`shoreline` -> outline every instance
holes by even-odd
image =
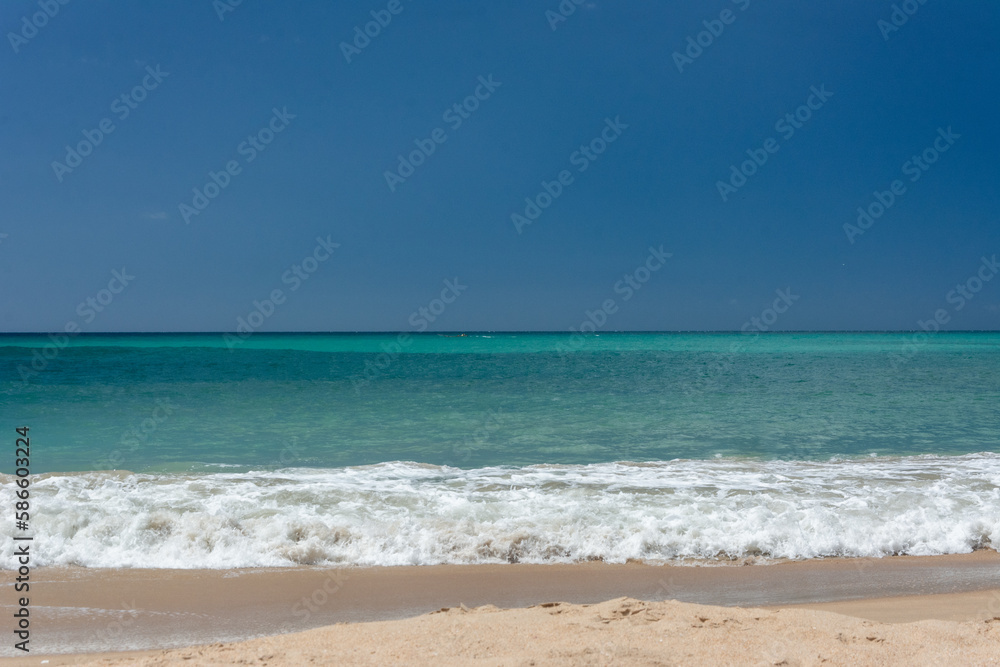
[[[671,664],[754,665],[810,665],[826,663],[860,665],[995,665],[1000,638],[1000,590],[865,600],[853,612],[849,602],[762,608],[717,607],[672,601],[650,602],[623,597],[592,605],[555,602],[504,610],[494,606],[445,608],[417,617],[390,621],[338,624],[295,633],[258,638],[241,642],[193,645],[178,649],[58,655],[0,659],[0,664],[93,667],[162,667],[166,665],[232,665],[265,664],[277,667],[311,664],[362,665],[408,664],[419,665],[589,665],[624,664],[655,667]],[[871,621],[866,613],[877,609],[879,615],[894,614],[904,617],[892,622]]]
[[[899,556],[880,559],[829,559],[754,565],[716,565],[712,566],[585,563],[562,565],[460,565],[353,568],[310,567],[233,570],[110,570],[58,567],[40,568],[32,572],[31,608],[32,622],[31,664],[38,664],[35,656],[75,655],[158,650],[285,635],[344,623],[411,621],[442,608],[473,608],[487,605],[515,610],[553,602],[591,606],[624,597],[650,602],[673,600],[689,604],[837,612],[877,621],[900,622],[935,618],[944,621],[970,621],[986,614],[994,600],[1000,617],[1000,554],[989,549],[967,554],[939,556]],[[24,664],[10,645],[2,647],[2,664]],[[10,586],[15,574],[2,572],[0,585]],[[3,604],[3,613],[12,613],[13,605]]]

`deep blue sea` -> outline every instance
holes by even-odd
[[[381,565],[484,562],[681,561],[957,553],[1000,545],[1000,333],[635,334],[269,334],[258,333],[240,343],[219,334],[87,335],[55,340],[45,335],[0,335],[0,436],[9,440],[0,464],[4,498],[13,501],[15,427],[30,426],[37,563],[107,567],[231,567],[309,564]],[[0,521],[0,543],[12,550],[14,527]]]

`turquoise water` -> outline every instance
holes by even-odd
[[[957,454],[996,450],[1000,435],[1000,334],[937,334],[905,351],[914,334],[610,334],[574,340],[562,334],[419,335],[400,341],[396,335],[256,335],[230,350],[221,335],[81,335],[25,382],[17,368],[31,374],[33,354],[51,341],[39,336],[0,336],[0,405],[8,428],[29,424],[38,443],[32,460],[35,472],[116,469],[147,472],[196,470],[219,464],[252,468],[353,466],[391,461],[411,461],[468,468],[543,463],[579,464],[726,457],[817,460],[870,455]],[[0,471],[12,472],[12,461],[0,461]]]
[[[32,473],[32,491],[35,564],[158,568],[536,562],[714,561],[746,558],[807,558],[959,553],[1000,545],[1000,334],[606,334],[576,338],[564,334],[376,335],[255,335],[240,344],[219,335],[92,335],[54,342],[45,336],[0,336],[0,428],[13,446],[15,426],[30,426]],[[13,449],[0,463],[3,502],[13,502]],[[0,522],[0,549],[14,550],[14,522]]]

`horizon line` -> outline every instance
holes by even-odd
[[[738,334],[749,335],[753,334],[866,333],[921,333],[936,334],[959,333],[1000,333],[1000,329],[964,329],[927,331],[920,329],[819,329],[763,331],[758,330],[746,331],[735,329],[710,330],[706,329],[680,330],[614,330],[590,332],[583,332],[571,330],[448,330],[419,332],[402,330],[331,330],[254,331],[251,335],[406,335],[419,336],[473,334],[548,334],[597,336],[603,334]],[[0,336],[63,335],[73,338],[81,336],[114,335],[239,335],[238,331],[212,330],[210,331],[102,331],[67,333],[58,331],[0,331]]]

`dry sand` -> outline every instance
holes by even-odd
[[[594,605],[548,603],[524,609],[501,610],[490,605],[473,609],[457,607],[405,620],[336,625],[304,632],[241,642],[125,655],[83,656],[50,659],[49,665],[351,665],[837,665],[1000,665],[1000,615],[964,622],[929,620],[903,624],[882,623],[825,611],[796,608],[772,610],[707,606],[673,601],[650,602],[621,598]],[[991,599],[1000,607],[1000,590],[980,598]],[[926,596],[915,606],[934,605],[934,596]],[[19,664],[40,664],[37,658]]]
[[[543,566],[518,565],[391,568],[204,571],[42,569],[33,574],[32,657],[0,659],[3,665],[107,665],[232,664],[433,665],[644,665],[947,664],[1000,665],[1000,554],[985,551],[962,556],[892,558],[868,561],[838,559],[741,567],[683,567],[592,563]],[[170,646],[183,648],[125,653],[96,653],[100,651]],[[673,600],[645,602],[672,597],[730,606],[710,606]],[[316,602],[308,614],[302,600]],[[258,637],[236,643],[218,642]]]

